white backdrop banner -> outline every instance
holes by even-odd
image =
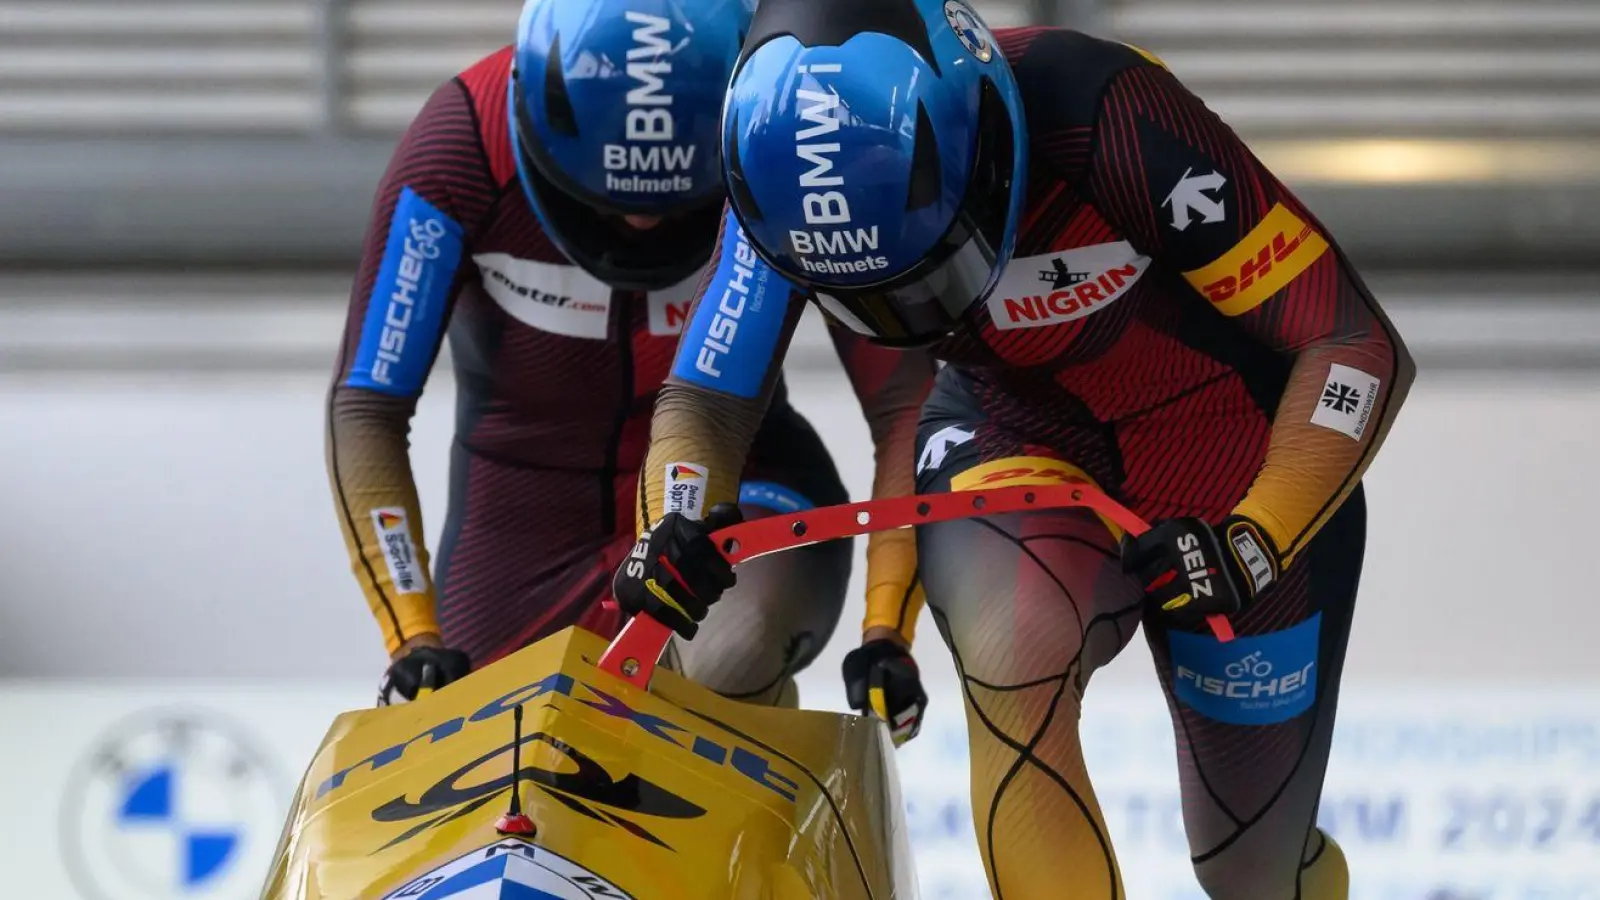
[[[334,714],[371,703],[371,684],[350,682],[270,689],[240,684],[144,683],[35,685],[0,682],[0,712],[7,737],[0,749],[0,786],[7,801],[0,813],[0,859],[13,895],[41,900],[254,900],[281,827],[288,795]],[[1353,900],[1600,900],[1600,690],[1456,687],[1346,688],[1321,817],[1348,853],[1353,872]],[[1178,801],[1172,735],[1160,693],[1117,687],[1091,691],[1083,725],[1088,760],[1133,900],[1204,900],[1190,872]],[[966,785],[965,733],[953,695],[935,698],[941,713],[899,757],[924,900],[971,900],[988,896],[976,846]]]
[[[1393,689],[1345,687],[1319,821],[1341,843],[1352,868],[1352,900],[1600,900],[1600,690],[1458,686]],[[1180,811],[1174,741],[1163,697],[1153,684],[1149,690],[1089,688],[1082,728],[1086,759],[1116,847],[1130,900],[1206,900],[1192,875]],[[966,784],[965,730],[961,721],[945,717],[899,754],[924,900],[954,900],[989,896],[977,852]]]

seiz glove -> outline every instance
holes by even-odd
[[[736,580],[729,563],[709,537],[712,531],[738,523],[742,518],[735,504],[720,504],[712,508],[705,523],[671,512],[642,534],[614,578],[613,591],[620,607],[631,615],[649,614],[684,638],[693,638],[710,608]]]
[[[928,699],[921,683],[919,670],[908,650],[892,639],[880,639],[867,642],[846,655],[842,667],[849,705],[863,714],[877,717],[888,724],[894,744],[898,747],[913,739],[919,733]]]
[[[472,669],[468,654],[458,650],[425,644],[412,647],[392,662],[380,687],[378,705],[385,706],[415,700],[420,693],[439,689],[468,675]]]
[[[1138,538],[1124,535],[1120,546],[1123,571],[1140,578],[1147,595],[1173,623],[1193,629],[1202,626],[1209,615],[1235,615],[1277,578],[1280,568],[1275,548],[1257,524],[1235,515],[1214,528],[1200,518],[1187,517],[1160,521]]]

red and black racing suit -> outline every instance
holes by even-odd
[[[1360,480],[1413,379],[1411,362],[1392,327],[1326,231],[1225,125],[1151,55],[1067,30],[1031,28],[997,34],[1019,82],[1030,136],[1027,202],[1019,243],[997,287],[934,352],[947,362],[920,419],[918,485],[922,492],[1089,479],[1145,518],[1243,516],[1269,545],[1244,561],[1260,589],[1231,644],[1169,626],[1119,564],[1116,539],[1095,516],[1075,511],[1040,512],[923,526],[917,539],[926,598],[962,675],[967,704],[976,828],[996,899],[1123,898],[1117,864],[1084,765],[1078,735],[1080,701],[1088,680],[1145,626],[1177,731],[1185,820],[1198,878],[1218,900],[1340,900],[1349,879],[1341,852],[1314,826],[1365,541]],[[659,461],[674,459],[727,468],[742,460],[765,396],[740,397],[697,378],[683,360],[696,351],[688,342],[658,407],[649,459],[650,506],[660,508]],[[688,334],[696,334],[724,289],[714,277],[695,309]],[[731,219],[722,242],[722,265],[750,248]],[[788,284],[760,265],[753,279],[772,297]],[[759,372],[775,385],[783,342]],[[886,619],[914,617],[905,607],[877,612]]]
[[[512,56],[508,47],[438,88],[402,139],[378,191],[328,404],[327,457],[334,498],[354,568],[391,653],[417,634],[435,631],[482,666],[573,623],[610,636],[619,625],[618,613],[602,609],[614,570],[632,544],[634,508],[656,394],[667,373],[698,277],[650,294],[613,290],[570,264],[549,238],[523,194],[508,138],[506,92]],[[702,639],[679,654],[686,673],[728,695],[768,699],[827,642],[838,618],[851,566],[849,546],[819,546],[743,566],[738,595],[707,622]],[[781,387],[741,476],[740,500],[747,518],[848,499],[828,453],[812,428],[783,400]],[[447,510],[439,554],[431,577],[406,439],[418,396],[447,333],[458,384]],[[841,333],[835,340],[876,435],[888,440],[882,421],[912,421],[933,377],[929,362],[918,375],[901,357]],[[911,488],[908,463],[879,468],[880,481],[902,494]],[[900,430],[896,461],[910,453],[910,425]],[[701,490],[704,479],[686,468],[683,490]]]

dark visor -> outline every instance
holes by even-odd
[[[544,152],[528,112],[520,81],[513,81],[513,102],[517,149],[528,192],[535,198],[557,243],[571,261],[614,288],[629,290],[658,290],[680,283],[698,272],[710,258],[719,229],[723,205],[723,192],[716,191],[670,209],[625,206],[587,191],[569,177]],[[623,226],[621,216],[628,214],[661,215],[669,220],[652,229],[640,231]]]
[[[852,330],[887,345],[916,346],[950,334],[973,305],[982,300],[997,266],[1010,214],[1010,202],[1014,163],[1014,131],[1008,110],[993,84],[984,80],[973,167],[960,208],[950,228],[923,262],[890,281],[862,287],[821,286],[811,277],[803,277],[822,308]]]

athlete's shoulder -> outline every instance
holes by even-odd
[[[514,47],[507,45],[462,70],[451,82],[461,92],[471,112],[476,138],[481,145],[495,183],[500,186],[508,183],[516,174],[511,145],[507,92],[513,66]]]
[[[1040,131],[1090,127],[1094,124],[1103,94],[1112,81],[1125,70],[1146,67],[1166,68],[1159,57],[1134,46],[1059,27],[998,28],[995,36],[1012,68],[1030,124]]]
[[[494,105],[500,110],[499,115],[504,119],[507,87],[513,66],[514,49],[510,44],[483,58],[462,70],[456,78],[480,106],[486,101],[496,101]]]

